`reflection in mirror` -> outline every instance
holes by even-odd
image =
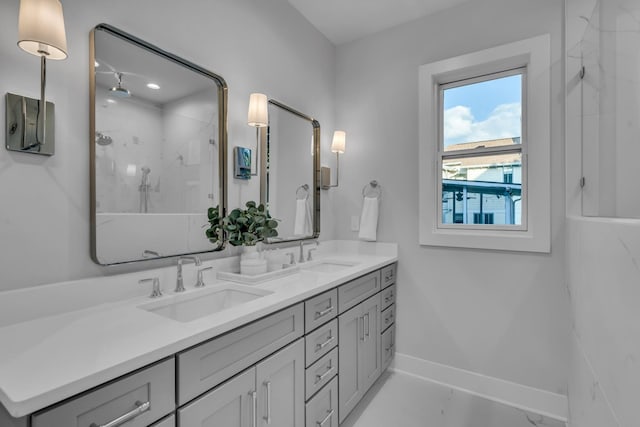
[[[193,64],[174,56],[110,26],[103,24],[96,27],[91,34],[91,185],[92,257],[96,263],[106,265],[222,249],[212,245],[204,234],[208,207],[219,206],[225,212],[226,96],[226,84],[222,78]]]
[[[320,184],[318,179],[320,166],[319,152],[320,148],[320,125],[318,121],[275,100],[269,100],[268,105],[269,126],[262,131],[261,176],[261,202],[266,204],[272,217],[279,220],[278,231],[280,235],[276,238],[268,239],[267,243],[318,238],[320,229]]]

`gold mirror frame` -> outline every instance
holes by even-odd
[[[165,51],[132,35],[107,24],[99,24],[90,33],[89,77],[90,85],[90,195],[91,258],[99,265],[111,265],[142,261],[152,259],[166,258],[195,253],[205,253],[223,250],[226,242],[223,235],[217,246],[210,250],[189,252],[179,250],[174,253],[160,253],[150,258],[146,258],[142,252],[139,258],[124,259],[113,262],[101,261],[98,249],[97,227],[96,172],[96,65],[95,37],[97,31],[101,31],[154,54],[160,58],[178,65],[195,73],[210,79],[216,85],[217,99],[217,130],[219,189],[218,202],[220,217],[226,216],[227,202],[226,180],[227,172],[227,115],[228,89],[225,80],[220,76],[186,60]],[[203,238],[205,238],[206,222],[201,229]],[[165,229],[160,229],[158,233],[163,233]]]
[[[279,237],[266,239],[264,243],[270,244],[315,239],[319,237],[320,233],[320,191],[321,187],[320,176],[320,134],[321,130],[319,122],[313,118],[296,110],[289,106],[273,99],[268,99],[268,107],[277,107],[303,120],[309,122],[312,132],[313,155],[312,168],[312,185],[309,192],[312,197],[312,202],[311,211],[312,215],[311,222],[312,229],[311,234],[295,238],[285,238]],[[260,128],[260,201],[269,208],[269,175],[268,153],[271,122],[268,127]]]

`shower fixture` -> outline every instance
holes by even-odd
[[[139,186],[140,197],[139,210],[140,213],[148,213],[149,194],[151,189],[151,186],[149,182],[149,175],[151,171],[149,167],[144,166],[140,169],[142,173],[141,182]]]
[[[122,86],[122,73],[118,72],[116,72],[116,77],[118,81],[118,85],[111,88],[110,87],[110,92],[115,96],[121,98],[127,98],[131,96],[131,95],[130,91]]]
[[[96,132],[95,140],[96,144],[97,144],[101,146],[106,146],[110,145],[113,141],[114,140],[110,137],[100,132]]]

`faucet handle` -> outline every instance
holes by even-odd
[[[204,281],[203,280],[203,272],[206,271],[211,270],[212,268],[212,266],[208,266],[210,267],[203,268],[198,270],[197,275],[197,281],[195,285],[196,289],[198,287],[204,287],[205,285]]]
[[[159,278],[157,277],[152,277],[154,278],[150,278],[139,280],[139,284],[147,283],[152,282],[152,292],[149,297],[154,298],[162,296],[162,291],[161,293]]]
[[[292,252],[289,252],[285,253],[285,256],[289,256],[289,265],[294,265],[296,264],[295,259],[294,253]]]
[[[313,248],[311,248],[308,250],[307,261],[312,261],[312,251],[318,250],[317,249],[317,247]]]

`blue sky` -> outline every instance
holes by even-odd
[[[464,142],[480,141],[501,138],[521,136],[521,95],[522,75],[516,75],[444,90],[444,125],[445,147],[449,145]]]

